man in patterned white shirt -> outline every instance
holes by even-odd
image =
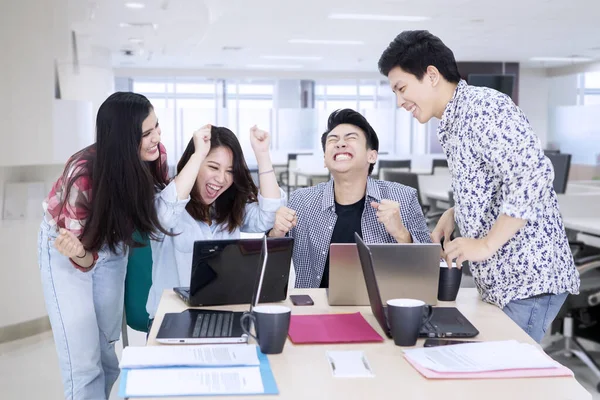
[[[544,155],[539,141],[522,111],[505,95],[492,89],[470,86],[460,77],[453,53],[441,40],[427,31],[403,31],[384,51],[379,61],[380,72],[388,77],[399,107],[405,108],[422,124],[434,117],[439,118],[438,137],[447,157],[452,179],[455,207],[445,212],[432,234],[433,242],[439,242],[443,239],[443,256],[449,261],[456,259],[458,266],[468,259],[475,282],[483,300],[497,305],[538,343],[557,314],[569,293],[579,293],[579,279],[559,212],[557,197],[553,189],[553,171],[551,163]],[[456,222],[463,237],[450,240]]]
[[[345,109],[333,112],[329,117],[327,130],[322,136],[321,140],[324,153],[325,165],[331,173],[332,179],[319,185],[294,191],[288,203],[289,208],[283,207],[278,211],[275,224],[268,236],[281,237],[289,233],[294,239],[293,260],[296,273],[295,286],[304,288],[329,287],[329,243],[354,243],[354,232],[358,233],[368,243],[396,243],[431,242],[427,225],[414,189],[400,184],[376,180],[369,177],[377,158],[379,144],[377,135],[365,118],[355,110]]]

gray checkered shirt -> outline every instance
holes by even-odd
[[[298,225],[289,233],[294,239],[293,259],[296,275],[295,288],[318,288],[320,285],[333,232],[337,219],[335,211],[333,180],[315,186],[294,191],[291,195],[288,207],[296,211],[298,218]],[[399,203],[401,216],[405,226],[412,236],[413,242],[427,243],[431,242],[429,231],[418,200],[416,190],[410,187],[395,183],[368,178],[365,205],[361,222],[362,236],[366,243],[396,243],[395,239],[387,232],[383,224],[377,221],[376,210],[370,205],[371,201],[379,202],[384,199],[395,201]]]

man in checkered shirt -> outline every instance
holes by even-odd
[[[369,176],[376,161],[379,144],[377,134],[361,114],[351,109],[334,111],[329,117],[327,130],[322,136],[325,163],[333,179],[319,185],[294,191],[289,200],[289,208],[283,207],[278,211],[275,225],[268,235],[272,237],[282,237],[288,235],[294,238],[293,260],[296,273],[295,288],[327,288],[329,283],[329,243],[354,243],[354,231],[358,233],[367,243],[430,243],[430,234],[415,189],[397,183],[375,180]]]

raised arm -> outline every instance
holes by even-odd
[[[269,133],[254,126],[250,130],[250,141],[258,163],[259,179],[259,186],[260,194],[265,198],[278,199],[282,196],[278,184],[270,156],[270,137]]]

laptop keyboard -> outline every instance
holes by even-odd
[[[233,325],[233,313],[198,313],[192,334],[192,337],[196,338],[211,337],[230,337]]]

